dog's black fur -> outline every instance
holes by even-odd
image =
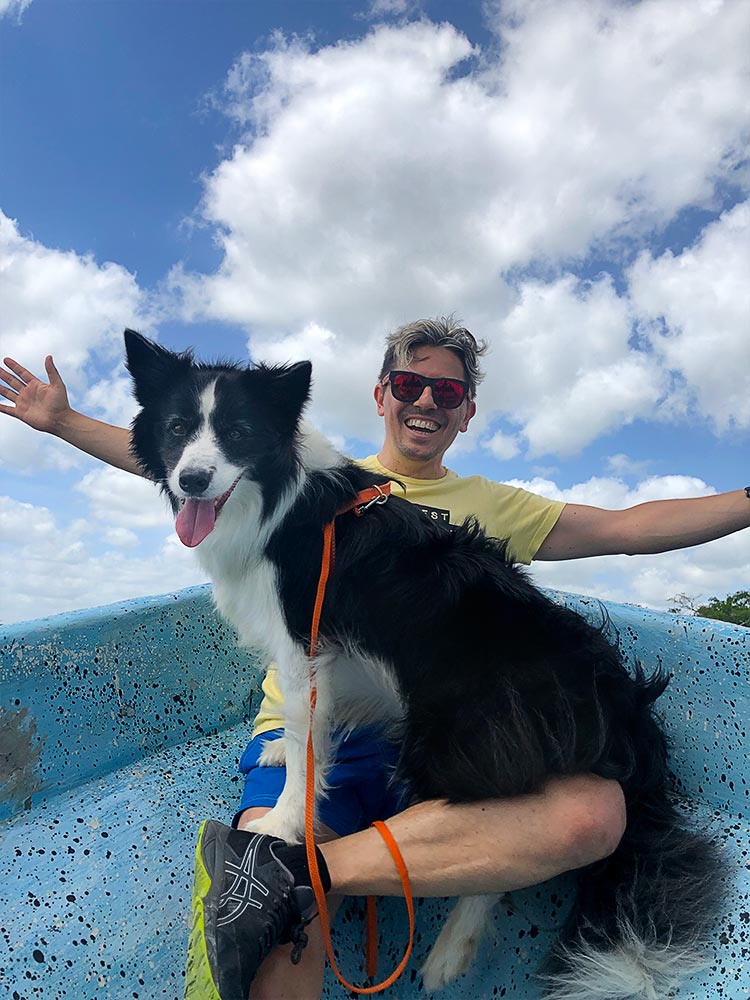
[[[553,976],[550,997],[612,997],[636,994],[606,992],[594,966],[600,959],[611,964],[619,949],[648,952],[656,968],[686,961],[700,943],[721,899],[720,859],[712,843],[684,820],[684,803],[670,771],[667,742],[653,705],[669,681],[659,669],[647,677],[639,663],[628,670],[615,643],[598,627],[541,593],[507,557],[505,543],[486,536],[473,520],[450,530],[436,525],[406,501],[394,497],[356,517],[351,512],[336,519],[336,565],[329,582],[320,625],[321,641],[327,650],[355,648],[393,672],[403,705],[398,772],[415,801],[439,798],[458,803],[537,792],[550,776],[592,773],[621,783],[627,806],[627,829],[613,855],[579,872],[577,902],[548,967]],[[165,487],[175,508],[180,504],[166,481],[180,454],[165,426],[169,414],[178,413],[193,427],[200,390],[217,378],[213,427],[218,445],[263,499],[259,514],[233,530],[264,537],[259,557],[272,565],[285,628],[303,653],[309,644],[312,612],[321,561],[323,527],[359,490],[385,481],[342,457],[334,467],[315,468],[300,445],[299,420],[309,392],[310,366],[244,369],[196,365],[190,355],[175,356],[130,334],[127,358],[142,409],[134,423],[134,450],[144,469]],[[216,523],[216,537],[243,503],[239,488]],[[222,577],[226,554],[206,562],[214,577]],[[226,427],[243,426],[243,440],[231,442]],[[232,572],[236,574],[245,555],[234,545]],[[277,520],[282,496],[294,498]]]

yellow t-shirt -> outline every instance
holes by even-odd
[[[509,539],[509,553],[515,561],[529,564],[561,514],[565,503],[547,499],[523,490],[477,476],[462,477],[448,469],[443,479],[425,480],[401,476],[392,485],[392,492],[421,507],[427,516],[443,523],[460,524],[470,515],[474,515],[490,536]],[[270,664],[262,686],[264,697],[255,720],[253,735],[284,727],[283,697],[278,684],[275,665]],[[374,455],[357,463],[369,471],[388,476],[396,474],[381,465]]]

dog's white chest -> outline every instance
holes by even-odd
[[[279,599],[276,569],[270,561],[261,557],[248,568],[245,574],[239,577],[225,578],[214,576],[213,585],[214,598],[219,610],[236,628],[242,645],[262,650],[271,658],[279,658],[294,644],[287,628]]]

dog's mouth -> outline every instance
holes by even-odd
[[[227,491],[218,497],[208,499],[186,498],[176,518],[175,525],[176,531],[181,542],[188,547],[194,547],[201,543],[214,528],[216,521],[226,502],[242,477],[241,473]]]

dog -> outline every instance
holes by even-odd
[[[605,631],[541,593],[507,557],[505,544],[484,534],[473,520],[448,530],[401,498],[391,497],[357,517],[349,513],[336,518],[336,559],[320,617],[320,643],[315,663],[318,692],[314,729],[316,801],[325,795],[334,728],[374,722],[397,727],[400,755],[397,772],[413,802],[435,798],[459,803],[534,793],[553,775],[593,773],[621,783],[629,820],[616,852],[579,872],[576,903],[542,972],[549,1000],[607,1000],[635,996],[663,1000],[683,973],[703,964],[700,943],[721,903],[721,858],[712,840],[683,821],[683,800],[669,771],[667,742],[653,709],[668,680],[659,670],[648,678],[639,664],[629,673]],[[175,512],[178,536],[193,548],[212,581],[215,603],[246,645],[263,650],[277,665],[285,703],[286,784],[275,808],[254,825],[257,830],[297,843],[304,832],[305,746],[309,716],[309,645],[325,525],[363,489],[386,482],[347,459],[301,418],[312,385],[310,362],[275,367],[196,363],[191,352],[175,354],[132,331],[125,331],[126,357],[140,409],[132,425],[133,452],[146,475],[161,485]],[[428,989],[440,987],[471,964],[479,935],[498,897],[478,896],[459,901],[422,972]]]

